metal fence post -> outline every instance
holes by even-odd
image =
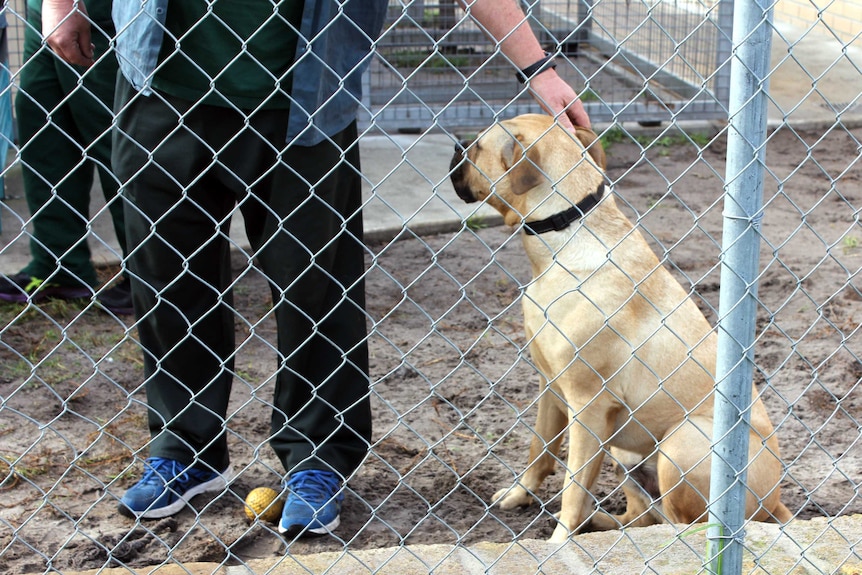
[[[732,36],[734,12],[734,0],[719,0],[716,21],[718,32],[716,38],[716,58],[715,62],[716,70],[714,94],[716,101],[725,106],[729,105],[730,73],[727,67],[732,61],[733,40]]]
[[[749,428],[753,367],[753,347],[756,317],[760,232],[767,119],[767,87],[772,29],[770,0],[739,0],[735,3],[733,34],[734,56],[731,65],[728,135],[719,311],[718,350],[716,373],[715,423],[713,432],[714,450],[712,459],[707,558],[711,573],[725,575],[741,573],[745,515],[746,471],[748,462]]]

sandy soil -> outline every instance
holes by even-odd
[[[26,311],[19,307],[0,308],[0,575],[116,565],[144,566],[172,558],[177,561],[237,561],[286,552],[370,548],[408,543],[506,541],[517,537],[547,538],[558,506],[559,472],[537,493],[547,504],[506,513],[487,507],[493,491],[512,482],[524,466],[538,380],[523,347],[519,290],[530,277],[518,233],[505,227],[470,230],[369,246],[367,266],[376,441],[364,467],[351,480],[338,536],[285,542],[270,525],[243,520],[242,499],[253,486],[278,486],[282,472],[266,443],[274,359],[266,340],[274,337],[274,326],[268,318],[249,331],[249,323],[237,322],[238,338],[242,343],[228,425],[237,479],[222,496],[194,500],[194,507],[166,520],[133,523],[115,513],[116,500],[137,478],[133,454],[145,444],[141,362],[133,331],[99,311],[57,302]],[[861,512],[862,294],[858,272],[862,259],[858,207],[862,205],[861,131],[795,132],[788,127],[771,134],[767,160],[756,378],[779,435],[786,471],[783,500],[799,518]],[[629,139],[609,145],[609,172],[629,216],[640,220],[640,229],[713,323],[718,305],[724,137],[691,141],[676,133],[639,143]],[[261,279],[251,274],[237,286],[238,312],[252,324],[265,317],[271,301]],[[600,506],[618,511],[623,502],[606,468],[595,494]]]

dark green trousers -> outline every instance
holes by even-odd
[[[277,329],[277,371],[270,443],[288,473],[301,469],[332,469],[345,476],[357,468],[368,450],[371,432],[364,296],[364,251],[361,214],[361,182],[355,124],[323,144],[312,147],[285,146],[286,110],[261,111],[247,118],[240,112],[223,107],[199,106],[161,95],[135,96],[126,81],[120,78],[117,89],[118,121],[114,144],[114,161],[126,201],[127,239],[132,248],[128,260],[140,338],[145,351],[145,373],[151,435],[150,454],[220,470],[228,465],[225,416],[234,373],[235,327],[240,312],[233,307],[228,231],[232,212],[239,204],[256,262],[244,272],[265,277],[271,289]]]
[[[113,29],[110,18],[110,3],[96,3],[89,15],[94,19],[93,38],[98,63],[88,70],[71,67],[59,59],[42,42],[37,30],[41,30],[41,13],[32,4],[28,9],[28,25],[25,30],[24,63],[20,71],[20,85],[15,102],[25,196],[32,217],[33,235],[30,241],[31,261],[23,271],[33,276],[63,284],[84,284],[95,286],[97,281],[87,240],[91,191],[97,170],[121,248],[125,253],[125,238],[121,200],[117,198],[118,182],[110,170],[112,109],[118,65],[113,54],[106,54]]]

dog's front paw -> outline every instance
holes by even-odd
[[[496,505],[503,510],[508,510],[520,507],[528,506],[533,503],[535,499],[526,489],[519,485],[502,489],[495,493],[492,500],[492,505]]]
[[[562,543],[567,541],[575,532],[566,527],[562,522],[558,522],[553,532],[551,537],[549,538],[549,542],[554,543]]]

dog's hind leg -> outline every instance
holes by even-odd
[[[659,523],[663,520],[656,509],[659,490],[655,459],[644,460],[639,454],[611,447],[611,457],[614,463],[615,473],[625,494],[626,500],[626,512],[621,515],[613,515],[600,509],[590,519],[585,531],[600,531],[618,529],[626,527],[642,527]]]
[[[658,460],[658,473],[663,513],[668,522],[687,524],[707,520],[706,503],[710,495],[712,419],[701,415],[691,417],[674,430],[660,444]],[[773,521],[784,522],[792,516],[789,511],[780,501],[781,462],[777,454],[778,450],[777,441],[774,434],[764,441],[758,431],[752,430],[749,439],[749,461],[746,472],[746,517],[758,521]]]
[[[567,413],[561,409],[558,400],[550,388],[545,388],[539,400],[537,421],[531,442],[528,466],[521,478],[514,486],[505,488],[496,492],[491,501],[502,509],[509,509],[529,505],[539,500],[535,494],[546,477],[554,471],[567,422]]]
[[[658,476],[659,486],[662,496],[662,509],[666,522],[688,524],[705,520],[710,490],[712,419],[701,415],[694,415],[682,422],[661,441],[658,448]]]

